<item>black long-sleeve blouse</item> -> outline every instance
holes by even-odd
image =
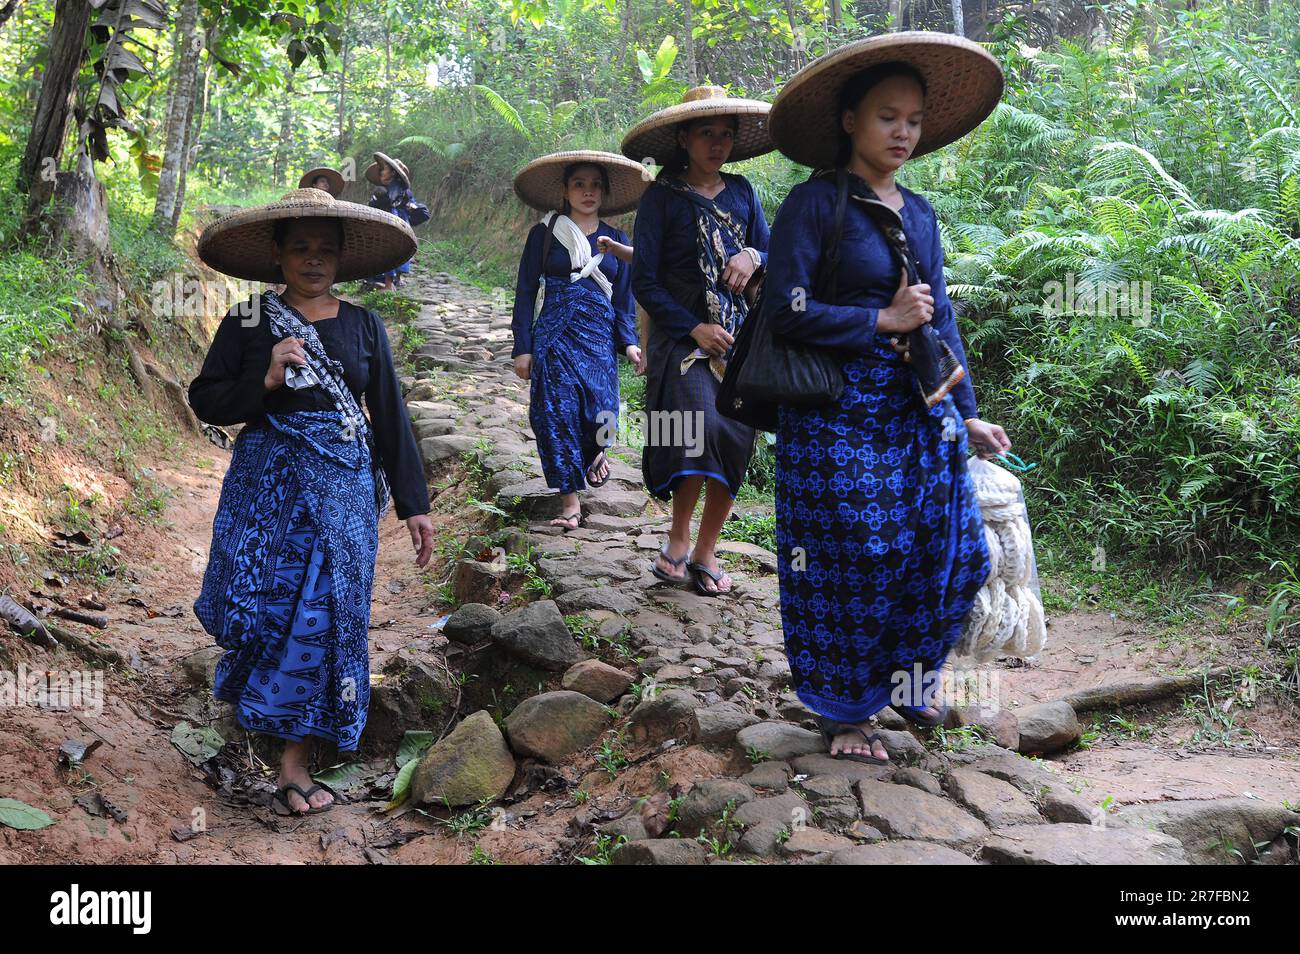
[[[312,323],[327,353],[342,364],[346,384],[359,403],[363,398],[370,417],[380,464],[390,483],[396,514],[401,519],[429,512],[430,503],[420,455],[398,381],[387,334],[381,319],[373,312],[341,299],[337,316]],[[267,427],[266,414],[308,410],[332,410],[335,405],[320,386],[299,390],[283,387],[266,393],[263,383],[277,339],[264,321],[244,325],[249,311],[242,305],[232,309],[221,322],[201,370],[189,387],[189,402],[199,419],[218,426],[243,423],[250,427]]]

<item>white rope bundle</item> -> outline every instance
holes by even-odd
[[[978,593],[956,652],[982,662],[1000,655],[1035,656],[1046,644],[1045,616],[1041,602],[1035,590],[1036,576],[1028,518],[1019,479],[1007,470],[973,457],[969,462],[969,470],[985,525],[984,532],[990,558],[990,575]]]

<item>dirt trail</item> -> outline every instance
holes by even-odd
[[[564,862],[590,847],[592,822],[616,815],[649,793],[700,779],[738,775],[750,768],[734,754],[694,745],[627,748],[630,764],[614,774],[599,769],[589,749],[544,774],[563,783],[524,785],[492,825],[473,824],[462,836],[417,811],[380,814],[391,778],[391,752],[368,762],[365,784],[347,789],[351,801],[322,816],[286,820],[222,796],[170,741],[177,722],[220,722],[200,671],[187,671],[185,660],[211,643],[192,615],[228,450],[184,439],[166,459],[153,462],[156,479],[173,490],[163,523],[119,538],[122,570],[100,593],[112,624],[102,638],[133,662],[129,671],[105,673],[102,712],[0,707],[0,795],[20,799],[49,813],[57,824],[33,833],[0,828],[0,860],[183,863],[238,862],[350,863],[503,861]],[[639,658],[657,657],[657,667],[636,673],[694,690],[707,705],[722,701],[725,676],[754,686],[755,710],[762,718],[799,717],[783,696],[775,578],[763,555],[741,546],[732,551],[735,601],[713,601],[656,586],[646,569],[668,521],[664,510],[640,494],[634,469],[617,463],[610,486],[587,499],[599,525],[561,538],[544,524],[548,497],[537,485],[536,461],[506,444],[495,450],[516,456],[518,486],[505,483],[506,464],[487,483],[498,505],[532,514],[533,553],[566,612],[585,612],[597,623],[616,617],[631,621]],[[1209,713],[1175,703],[1152,707],[1091,745],[1055,759],[1061,776],[1094,805],[1108,795],[1118,803],[1255,795],[1274,803],[1300,801],[1300,750],[1296,714],[1264,698],[1255,708],[1233,711],[1234,728],[1216,733]],[[1210,655],[1207,645],[1189,641],[1158,649],[1142,625],[1082,611],[1052,620],[1049,647],[1033,666],[994,664],[1006,704],[1016,707],[1054,699],[1075,689],[1192,668]],[[480,307],[484,334],[457,350],[423,349],[438,400],[454,401],[461,410],[459,434],[505,435],[525,447],[524,392],[492,355],[502,328],[483,295],[442,275],[419,279],[407,293],[424,301],[423,326],[444,328],[451,308]],[[447,644],[434,625],[449,610],[434,586],[445,579],[445,563],[430,572],[415,569],[406,529],[391,513],[383,520],[372,613],[372,672],[403,652],[440,655]],[[456,480],[434,479],[436,529],[461,541],[484,522]],[[105,743],[84,763],[88,776],[56,766],[56,750],[68,738]],[[129,812],[126,822],[90,815],[75,801],[94,788]],[[22,646],[22,660],[28,667],[83,668],[75,659]],[[573,573],[606,573],[609,586],[583,589]],[[1240,661],[1241,652],[1233,649],[1214,660]],[[636,669],[626,658],[605,657],[617,665]],[[453,459],[440,474],[465,466]],[[480,447],[477,466],[492,457]]]

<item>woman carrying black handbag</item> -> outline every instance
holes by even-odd
[[[848,205],[843,210],[833,301],[816,299],[844,176],[833,171],[796,186],[781,207],[772,231],[765,305],[776,338],[825,350],[840,358],[844,385],[838,398],[812,407],[783,403],[777,412],[776,525],[783,629],[795,692],[818,715],[833,756],[883,764],[889,757],[867,721],[892,701],[902,716],[922,725],[939,724],[946,713],[933,694],[936,679],[989,568],[981,518],[966,468],[967,440],[1001,451],[1011,446],[1002,428],[979,420],[964,353],[945,288],[937,219],[927,200],[896,184],[894,175],[908,158],[939,148],[976,127],[996,105],[1003,84],[1000,66],[976,44],[945,35],[902,33],[860,41],[826,55],[793,77],[772,107],[771,130],[780,151],[803,165],[847,172]],[[909,248],[921,281],[911,284],[899,257]],[[882,230],[895,212],[902,223],[897,235]]]

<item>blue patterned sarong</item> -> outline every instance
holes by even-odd
[[[847,386],[838,402],[814,409],[780,408],[776,453],[776,533],[783,630],[794,690],[810,710],[836,721],[859,723],[888,705],[897,684],[918,707],[929,704],[927,690],[960,636],[962,625],[990,569],[982,519],[966,467],[967,431],[949,396],[928,410],[918,395],[914,373],[894,354],[886,336],[876,335],[875,351],[843,365]]]
[[[370,448],[346,424],[338,411],[299,411],[267,417],[271,426],[244,429],[236,441],[215,517],[211,552],[195,613],[207,632],[227,651],[217,664],[214,697],[232,703],[239,723],[249,730],[297,741],[313,735],[335,742],[341,752],[356,749],[366,718],[369,696],[368,634],[371,592],[378,541],[378,517]]]
[[[547,276],[543,306],[534,324],[529,417],[547,485],[565,494],[586,488],[585,472],[602,448],[598,438],[605,437],[605,446],[614,443],[619,405],[619,381],[613,341],[614,310],[610,300],[598,291],[562,277]]]

